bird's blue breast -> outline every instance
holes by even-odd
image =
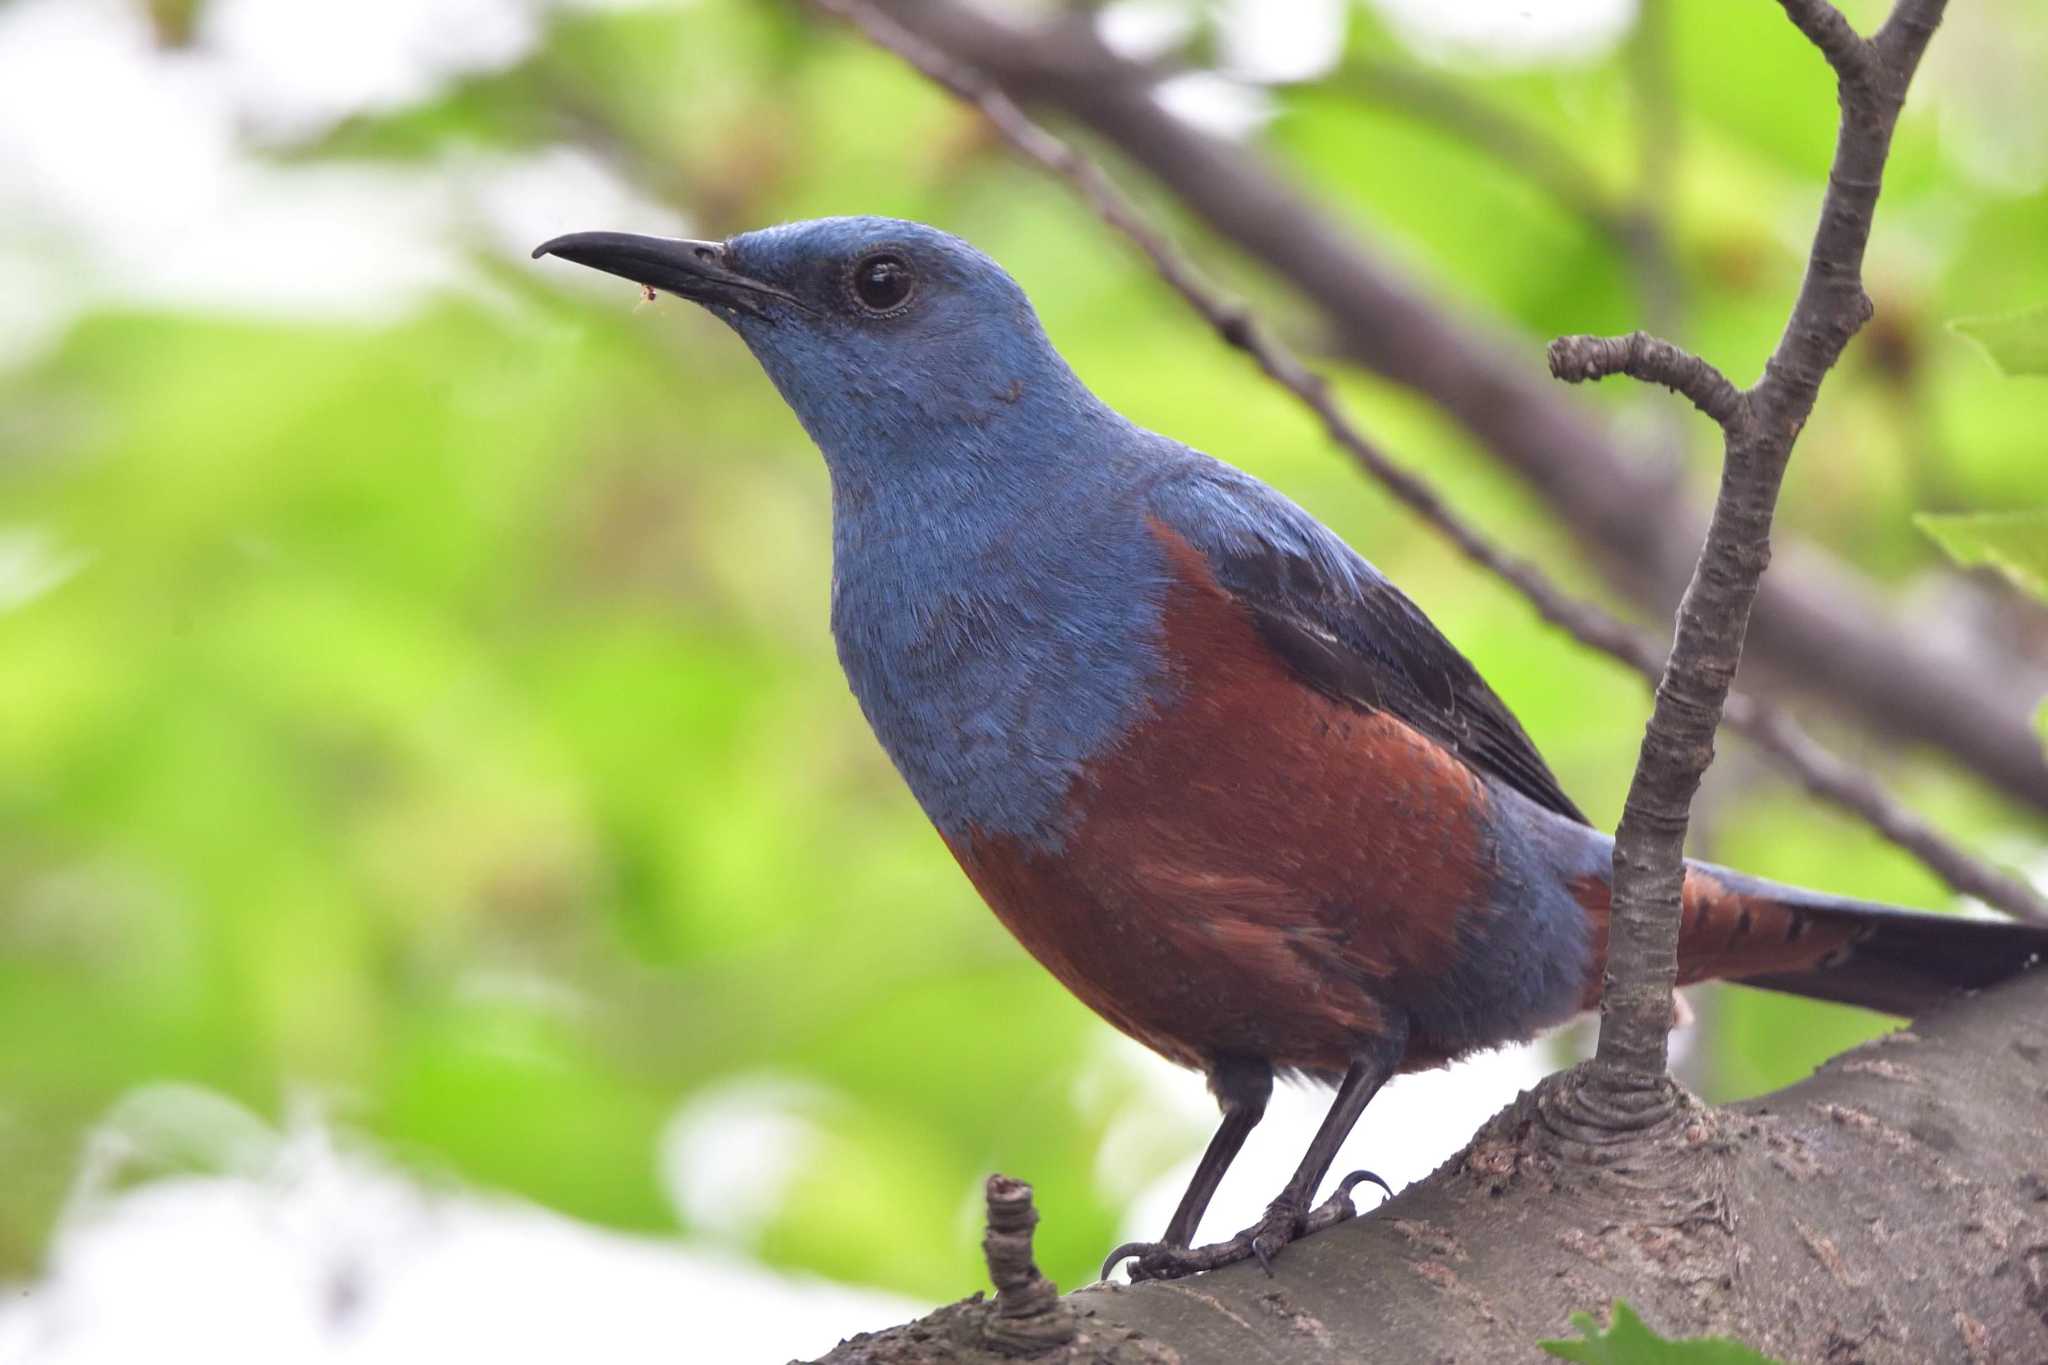
[[[1075,786],[1161,698],[1166,676],[1158,645],[1166,573],[1156,541],[1145,532],[1141,489],[1154,473],[1138,451],[1105,446],[1098,459],[1070,462],[1055,480],[1025,459],[1008,466],[985,466],[970,480],[955,463],[948,478],[920,488],[917,470],[904,471],[885,492],[836,480],[833,629],[844,670],[874,732],[932,821],[946,836],[1006,836],[1051,852],[1071,833],[1067,807]]]

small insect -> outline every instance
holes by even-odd
[[[643,283],[640,287],[643,303],[654,303],[657,298],[657,292],[653,286]]]

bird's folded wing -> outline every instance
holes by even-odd
[[[1152,487],[1148,512],[1204,554],[1221,585],[1247,610],[1263,637],[1305,684],[1354,707],[1389,713],[1451,751],[1472,769],[1506,784],[1543,807],[1581,823],[1590,823],[1566,794],[1513,714],[1472,666],[1413,603],[1357,554],[1290,500],[1228,467],[1199,457]]]

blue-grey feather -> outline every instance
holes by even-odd
[[[1612,837],[1543,807],[1502,781],[1487,779],[1491,817],[1485,822],[1494,876],[1487,905],[1459,919],[1459,951],[1443,975],[1407,1002],[1417,1031],[1447,1055],[1531,1035],[1578,1012],[1593,965],[1592,929],[1586,911],[1573,894],[1572,885],[1589,876],[1605,883],[1612,867]]]
[[[730,244],[738,267],[767,278],[830,288],[804,273],[884,246],[916,251],[921,302],[896,327],[798,326],[785,319],[731,319],[822,451],[832,475],[834,506],[833,634],[850,684],[881,744],[942,834],[1007,836],[1050,851],[1070,834],[1068,796],[1091,758],[1110,748],[1161,699],[1167,673],[1157,651],[1166,572],[1160,547],[1142,528],[1142,489],[1181,448],[1130,423],[1090,393],[1051,346],[1022,290],[985,255],[929,227],[874,219],[833,219],[748,233]]]
[[[833,632],[849,682],[878,739],[942,834],[1005,836],[1050,853],[1070,836],[1071,793],[1139,722],[1174,699],[1160,640],[1169,569],[1151,523],[1162,522],[1220,565],[1261,555],[1281,560],[1332,603],[1374,601],[1427,624],[1368,562],[1296,504],[1252,477],[1126,420],[1093,395],[1052,347],[1022,290],[991,259],[930,227],[878,219],[830,219],[749,233],[730,243],[737,267],[814,298],[836,286],[827,273],[866,252],[891,246],[915,254],[923,297],[895,326],[741,315],[730,317],[827,459],[834,493]],[[1462,1047],[1498,1039],[1503,1012],[1538,1024],[1570,1014],[1584,979],[1586,923],[1558,875],[1592,859],[1591,832],[1490,781],[1503,806],[1524,805],[1532,818],[1495,820],[1496,905],[1474,908],[1450,980],[1406,1003],[1430,1038]],[[1513,935],[1484,932],[1491,914],[1511,915],[1528,927]],[[1344,631],[1354,648],[1375,649],[1370,631]]]

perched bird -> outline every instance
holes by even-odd
[[[1122,417],[1090,392],[1053,348],[1020,286],[976,248],[921,223],[858,217],[794,223],[708,243],[595,232],[557,237],[535,250],[701,303],[738,332],[824,455],[833,491],[832,627],[845,673],[873,731],[981,896],[1028,951],[1105,1020],[1177,1063],[1205,1072],[1223,1119],[1160,1242],[1118,1248],[1139,1275],[1166,1276],[1275,1252],[1301,1232],[1339,1145],[1387,1078],[1531,1035],[1599,1002],[1613,843],[1585,820],[1507,707],[1413,603],[1334,534],[1262,482]],[[1684,884],[1680,980],[1720,978],[1903,1014],[2024,970],[2048,945],[2048,930],[1865,905],[1692,863]],[[1215,1247],[1190,1247],[1210,1197],[1266,1105],[1276,1071],[1334,1083],[1335,1101],[1298,1169],[1258,1223]]]

